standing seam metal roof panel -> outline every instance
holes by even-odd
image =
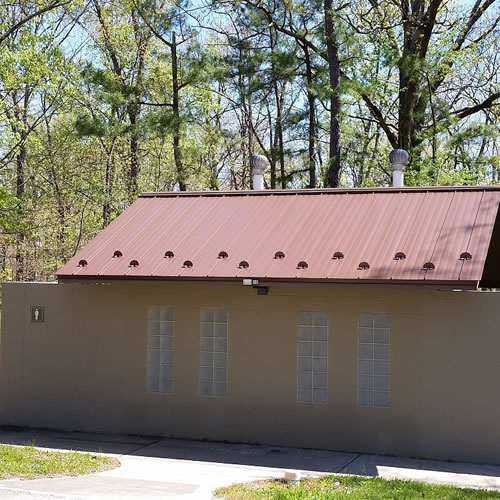
[[[244,277],[280,281],[301,281],[421,283],[430,282],[445,283],[478,282],[481,278],[500,201],[500,187],[453,187],[449,188],[387,188],[340,190],[333,189],[289,191],[164,193],[149,193],[142,196],[56,273],[59,279],[138,279],[185,279],[236,280]],[[433,263],[435,269],[424,271],[425,262]],[[459,257],[467,251],[473,257],[466,261]],[[334,252],[342,252],[344,258],[332,259]],[[405,258],[395,260],[396,252],[403,252]],[[117,249],[124,254],[119,258],[112,258]],[[173,251],[173,258],[165,258],[165,251]],[[275,258],[276,252],[284,252],[282,258]],[[191,261],[192,267],[182,267],[186,261]],[[228,252],[224,258],[218,258],[220,252]],[[360,269],[360,263],[367,263],[367,269]],[[238,266],[245,260],[249,267]],[[131,260],[136,260],[138,265],[130,266]]]
[[[208,210],[204,207],[197,203],[195,199],[191,199],[192,205],[190,210],[179,214],[168,227],[163,225],[161,231],[153,242],[149,239],[149,244],[141,256],[141,261],[146,265],[143,269],[139,266],[130,270],[128,276],[145,275],[153,276],[178,264],[183,265],[186,260],[193,261],[193,255],[204,235],[203,230],[213,217],[220,221],[224,213],[220,209],[220,200],[215,200]],[[165,258],[168,251],[174,254],[173,258]],[[186,247],[186,240],[190,241],[190,245]],[[178,269],[178,275],[182,271]]]
[[[482,274],[484,267],[493,229],[493,225],[498,213],[499,200],[498,199],[498,192],[490,192],[486,191],[483,195],[477,216],[472,223],[473,226],[470,241],[466,251],[472,255],[472,259],[464,262],[458,279],[465,281],[475,280],[477,276]]]
[[[373,266],[363,274],[365,279],[383,279],[387,276],[393,277],[395,271],[398,266],[404,266],[406,259],[396,260],[395,255],[401,253],[418,212],[425,197],[425,193],[407,193],[403,200],[399,200],[398,193],[393,193],[388,199],[391,211],[379,231],[385,235],[384,245],[379,245],[374,248],[374,252],[371,257]]]
[[[431,280],[435,280],[446,279],[447,275],[459,276],[463,262],[459,257],[467,250],[472,231],[481,201],[483,193],[479,192],[474,192],[465,200],[460,200],[460,196],[456,195],[452,202],[434,249],[429,261],[435,265],[435,269],[426,273],[426,279]],[[447,248],[456,249],[455,258],[450,260],[447,256]]]

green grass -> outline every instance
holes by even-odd
[[[115,459],[86,453],[72,452],[57,452],[41,450],[31,446],[20,447],[7,445],[0,445],[0,479],[18,478],[31,479],[50,477],[85,474],[107,470],[117,467],[120,463]]]
[[[367,500],[389,499],[400,500],[407,500],[422,499],[431,500],[500,499],[500,492],[494,492],[483,490],[463,489],[446,486],[440,486],[419,482],[396,480],[386,480],[379,478],[368,478],[356,476],[325,476],[318,479],[305,479],[297,486],[287,484],[282,480],[259,481],[234,485],[216,490],[215,495],[219,498],[231,500],[328,500],[332,499]]]

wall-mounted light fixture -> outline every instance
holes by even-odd
[[[257,279],[248,278],[244,278],[242,281],[243,286],[255,286],[259,284],[259,280]]]

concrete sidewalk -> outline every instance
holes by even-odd
[[[299,470],[310,476],[318,476],[327,473],[348,473],[392,478],[420,480],[440,484],[450,484],[463,487],[484,488],[500,490],[500,466],[467,464],[353,453],[265,446],[190,441],[112,434],[101,434],[8,428],[0,428],[0,443],[11,444],[34,444],[39,447],[62,450],[76,450],[98,452],[117,457],[122,466],[113,470],[86,476],[33,480],[0,480],[0,498],[55,498],[74,499],[163,498],[210,499],[214,489],[229,484],[267,478],[282,478],[285,470]]]

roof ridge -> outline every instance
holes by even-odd
[[[421,186],[396,188],[392,187],[367,187],[353,188],[289,189],[259,190],[224,190],[186,191],[154,192],[145,192],[140,194],[139,197],[186,197],[193,196],[197,197],[226,196],[276,196],[299,195],[325,195],[348,194],[387,193],[426,192],[444,192],[461,191],[465,192],[476,191],[500,191],[500,185],[480,185],[476,186]]]

